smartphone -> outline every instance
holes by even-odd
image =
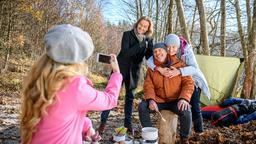
[[[105,63],[110,64],[111,56],[106,54],[98,53],[97,54],[97,62]]]

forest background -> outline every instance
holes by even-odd
[[[0,142],[4,142],[4,139],[13,139],[17,140],[18,118],[19,114],[20,92],[22,85],[22,80],[35,61],[44,51],[43,38],[48,29],[57,24],[67,23],[81,27],[91,35],[95,46],[93,56],[85,62],[89,65],[91,79],[98,83],[97,87],[102,88],[106,82],[106,78],[110,71],[103,65],[96,62],[96,53],[113,53],[117,54],[120,50],[121,40],[123,32],[131,29],[134,22],[141,16],[148,16],[152,18],[154,25],[154,42],[163,41],[165,35],[172,33],[184,36],[192,45],[196,54],[220,56],[225,57],[236,57],[244,59],[245,65],[245,78],[243,84],[242,98],[256,99],[256,70],[255,66],[256,60],[256,0],[151,0],[1,0],[0,3],[0,101],[0,108],[1,112],[0,117]],[[249,124],[244,133],[238,133],[233,137],[241,137],[241,142],[245,138],[252,138],[256,136],[255,123],[252,123],[253,127]],[[224,141],[217,130],[216,135],[217,142],[221,143]],[[243,129],[243,127],[235,128],[230,133]],[[248,134],[248,128],[254,128],[253,132]],[[144,70],[141,77],[145,76]],[[142,68],[146,71],[146,66]],[[230,141],[234,138],[230,137]]]
[[[57,24],[69,23],[80,27],[85,30],[92,36],[95,46],[95,50],[93,55],[87,62],[92,73],[107,73],[105,67],[95,62],[96,53],[118,53],[120,49],[122,34],[123,32],[132,28],[132,24],[141,16],[148,16],[152,18],[154,25],[154,41],[158,42],[163,40],[165,35],[169,33],[175,33],[179,35],[183,35],[192,45],[196,54],[224,56],[244,58],[246,76],[243,88],[243,98],[255,98],[256,93],[255,46],[256,25],[255,10],[255,0],[245,0],[241,1],[237,0],[187,0],[185,1],[179,0],[103,0],[12,0],[0,0],[0,67],[1,73],[8,71],[19,71],[26,72],[25,61],[33,61],[37,58],[44,52],[43,37],[49,28]]]

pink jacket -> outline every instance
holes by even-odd
[[[37,126],[37,131],[33,135],[31,143],[34,144],[82,144],[82,132],[86,132],[91,125],[91,120],[85,116],[88,111],[101,111],[111,109],[117,106],[117,101],[121,86],[122,80],[122,75],[119,73],[113,73],[110,78],[107,86],[105,91],[99,91],[94,89],[90,80],[85,77],[81,76],[76,76],[71,79],[71,83],[62,90],[56,94],[56,103],[51,106],[47,109],[48,115],[44,116],[41,120]]]

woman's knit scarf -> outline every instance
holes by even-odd
[[[133,29],[136,36],[140,43],[141,42],[142,42],[146,36],[144,34],[140,34],[138,33],[136,28]]]

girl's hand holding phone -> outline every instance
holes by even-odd
[[[115,54],[110,54],[111,57],[110,64],[112,68],[113,72],[116,72],[120,73],[120,71],[117,59]]]

